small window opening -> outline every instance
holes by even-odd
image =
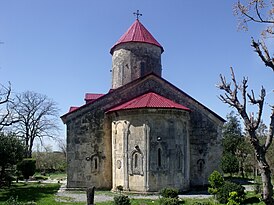
[[[162,165],[162,158],[161,160],[162,156],[161,157],[162,153],[160,152],[162,152],[160,148],[158,150],[158,167],[161,167]]]
[[[94,160],[94,167],[96,171],[98,168],[98,162],[96,157]]]
[[[137,168],[138,166],[138,154],[136,153],[134,157],[134,167]]]

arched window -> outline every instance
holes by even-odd
[[[138,155],[139,154],[135,153],[134,160],[134,168],[137,168],[138,166]]]
[[[200,173],[204,171],[205,162],[204,159],[199,159],[197,162],[198,173],[199,171]]]
[[[143,156],[141,152],[139,151],[134,151],[131,155],[131,170],[130,174],[137,175],[143,175]]]
[[[98,172],[99,170],[99,161],[100,163],[98,155],[95,155],[91,157],[91,171],[94,172]]]
[[[160,148],[158,148],[158,152],[157,155],[158,153],[157,159],[157,163],[158,167],[161,167],[162,165],[162,152]]]
[[[97,170],[98,168],[98,162],[97,158],[94,158],[94,169]]]

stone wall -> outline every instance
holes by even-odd
[[[67,186],[69,188],[77,188],[84,187],[93,186],[101,188],[111,188],[111,143],[109,123],[107,118],[104,118],[104,113],[99,111],[93,111],[86,113],[81,113],[82,115],[67,122],[67,161],[68,159],[67,177],[68,181]]]
[[[189,121],[189,114],[187,111],[168,109],[139,109],[128,111],[119,111],[111,115],[113,121],[112,125],[113,143],[112,156],[113,154],[113,189],[115,190],[118,185],[122,185],[125,190],[146,192],[149,191],[158,191],[165,187],[175,187],[181,190],[187,190],[189,187],[189,141],[188,137]]]
[[[145,43],[138,43],[136,42],[132,43],[124,43],[116,46],[112,58],[112,88],[114,89],[126,84],[134,80],[153,72],[157,75],[161,76],[162,67],[161,66],[161,49],[157,46]]]
[[[161,95],[185,106],[191,109],[189,116],[189,122],[187,132],[189,136],[190,156],[190,167],[191,173],[189,177],[189,183],[193,186],[207,184],[207,178],[212,171],[219,168],[220,159],[222,151],[221,146],[221,130],[224,120],[217,115],[188,95],[168,82],[154,75],[148,75],[126,85],[118,88],[102,97],[91,104],[87,104],[74,112],[62,117],[63,121],[67,124],[68,178],[68,187],[85,187],[91,184],[101,188],[112,187],[112,183],[111,140],[111,122],[105,113],[110,108],[147,92],[155,92]],[[97,168],[99,164],[99,171],[94,170],[96,162],[97,160]],[[150,129],[149,125],[146,129]],[[157,177],[160,178],[165,175]]]

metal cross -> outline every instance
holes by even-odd
[[[132,13],[136,16],[137,21],[138,19],[139,21],[139,16],[142,16],[141,12],[140,14],[138,9],[137,12]]]

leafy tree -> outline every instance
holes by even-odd
[[[237,157],[237,155],[240,151],[239,152],[241,143],[245,140],[242,136],[242,132],[240,123],[238,119],[238,118],[233,111],[227,115],[227,121],[224,126],[223,129],[223,137],[222,141],[223,149],[223,155],[221,161],[221,167],[224,173],[230,173],[230,175],[239,171],[239,161]]]
[[[36,168],[35,163],[36,165],[36,160],[31,158],[26,158],[24,159],[20,162],[18,163],[17,168],[22,174],[24,178],[24,179],[28,180],[31,175],[32,177],[35,173]]]
[[[38,147],[37,151],[33,152],[33,158],[36,159],[36,169],[42,173],[59,172],[64,172],[66,169],[66,158],[62,152],[53,152],[51,148],[52,147],[46,146],[43,150],[39,150],[39,148]]]
[[[239,170],[239,162],[237,158],[234,154],[227,152],[229,153],[227,153],[222,156],[221,163],[221,167],[224,173],[229,173],[231,177],[233,173],[237,173]]]
[[[244,122],[245,129],[248,134],[248,137],[254,151],[261,176],[263,185],[263,191],[262,195],[264,203],[268,205],[274,204],[273,195],[273,186],[271,180],[271,170],[269,164],[266,159],[266,155],[272,143],[274,132],[274,106],[271,107],[272,111],[270,115],[270,123],[268,132],[263,143],[259,140],[257,132],[259,126],[261,122],[263,110],[265,103],[266,90],[262,86],[260,94],[257,98],[252,89],[250,93],[247,89],[248,87],[248,80],[244,77],[241,84],[237,83],[234,71],[231,67],[231,82],[227,82],[224,76],[220,74],[221,83],[217,86],[224,91],[224,95],[220,95],[220,99],[225,103],[236,109]],[[262,33],[266,33],[272,37],[274,33],[272,29],[274,25],[273,15],[274,13],[274,5],[272,0],[247,0],[243,3],[239,0],[235,7],[235,14],[238,15],[243,27],[247,29],[247,23],[250,22],[261,23],[268,26]],[[270,68],[274,71],[274,59],[269,52],[267,47],[263,41],[256,41],[252,40],[252,46],[266,66]],[[257,106],[258,111],[256,115],[252,114],[248,114],[247,107],[247,101],[249,101],[251,105]],[[239,99],[239,92],[241,96]]]
[[[24,152],[24,146],[22,142],[18,137],[11,133],[6,134],[2,133],[0,133],[0,166],[1,170],[0,175],[0,185],[1,183],[1,182],[6,175],[5,171],[6,171],[7,168],[11,168],[14,164],[15,165],[22,160]]]
[[[56,138],[58,129],[58,123],[59,119],[58,110],[56,103],[44,95],[29,91],[17,95],[12,108],[16,114],[18,119],[18,123],[14,127],[18,134],[22,136],[25,142],[26,149],[25,158],[32,158],[32,151],[34,140],[38,139],[42,142],[45,137]]]
[[[243,141],[242,132],[241,126],[239,121],[238,118],[233,111],[227,115],[227,121],[224,126],[223,129],[223,137],[222,144],[224,149],[224,153],[228,153],[236,154],[238,145]]]

